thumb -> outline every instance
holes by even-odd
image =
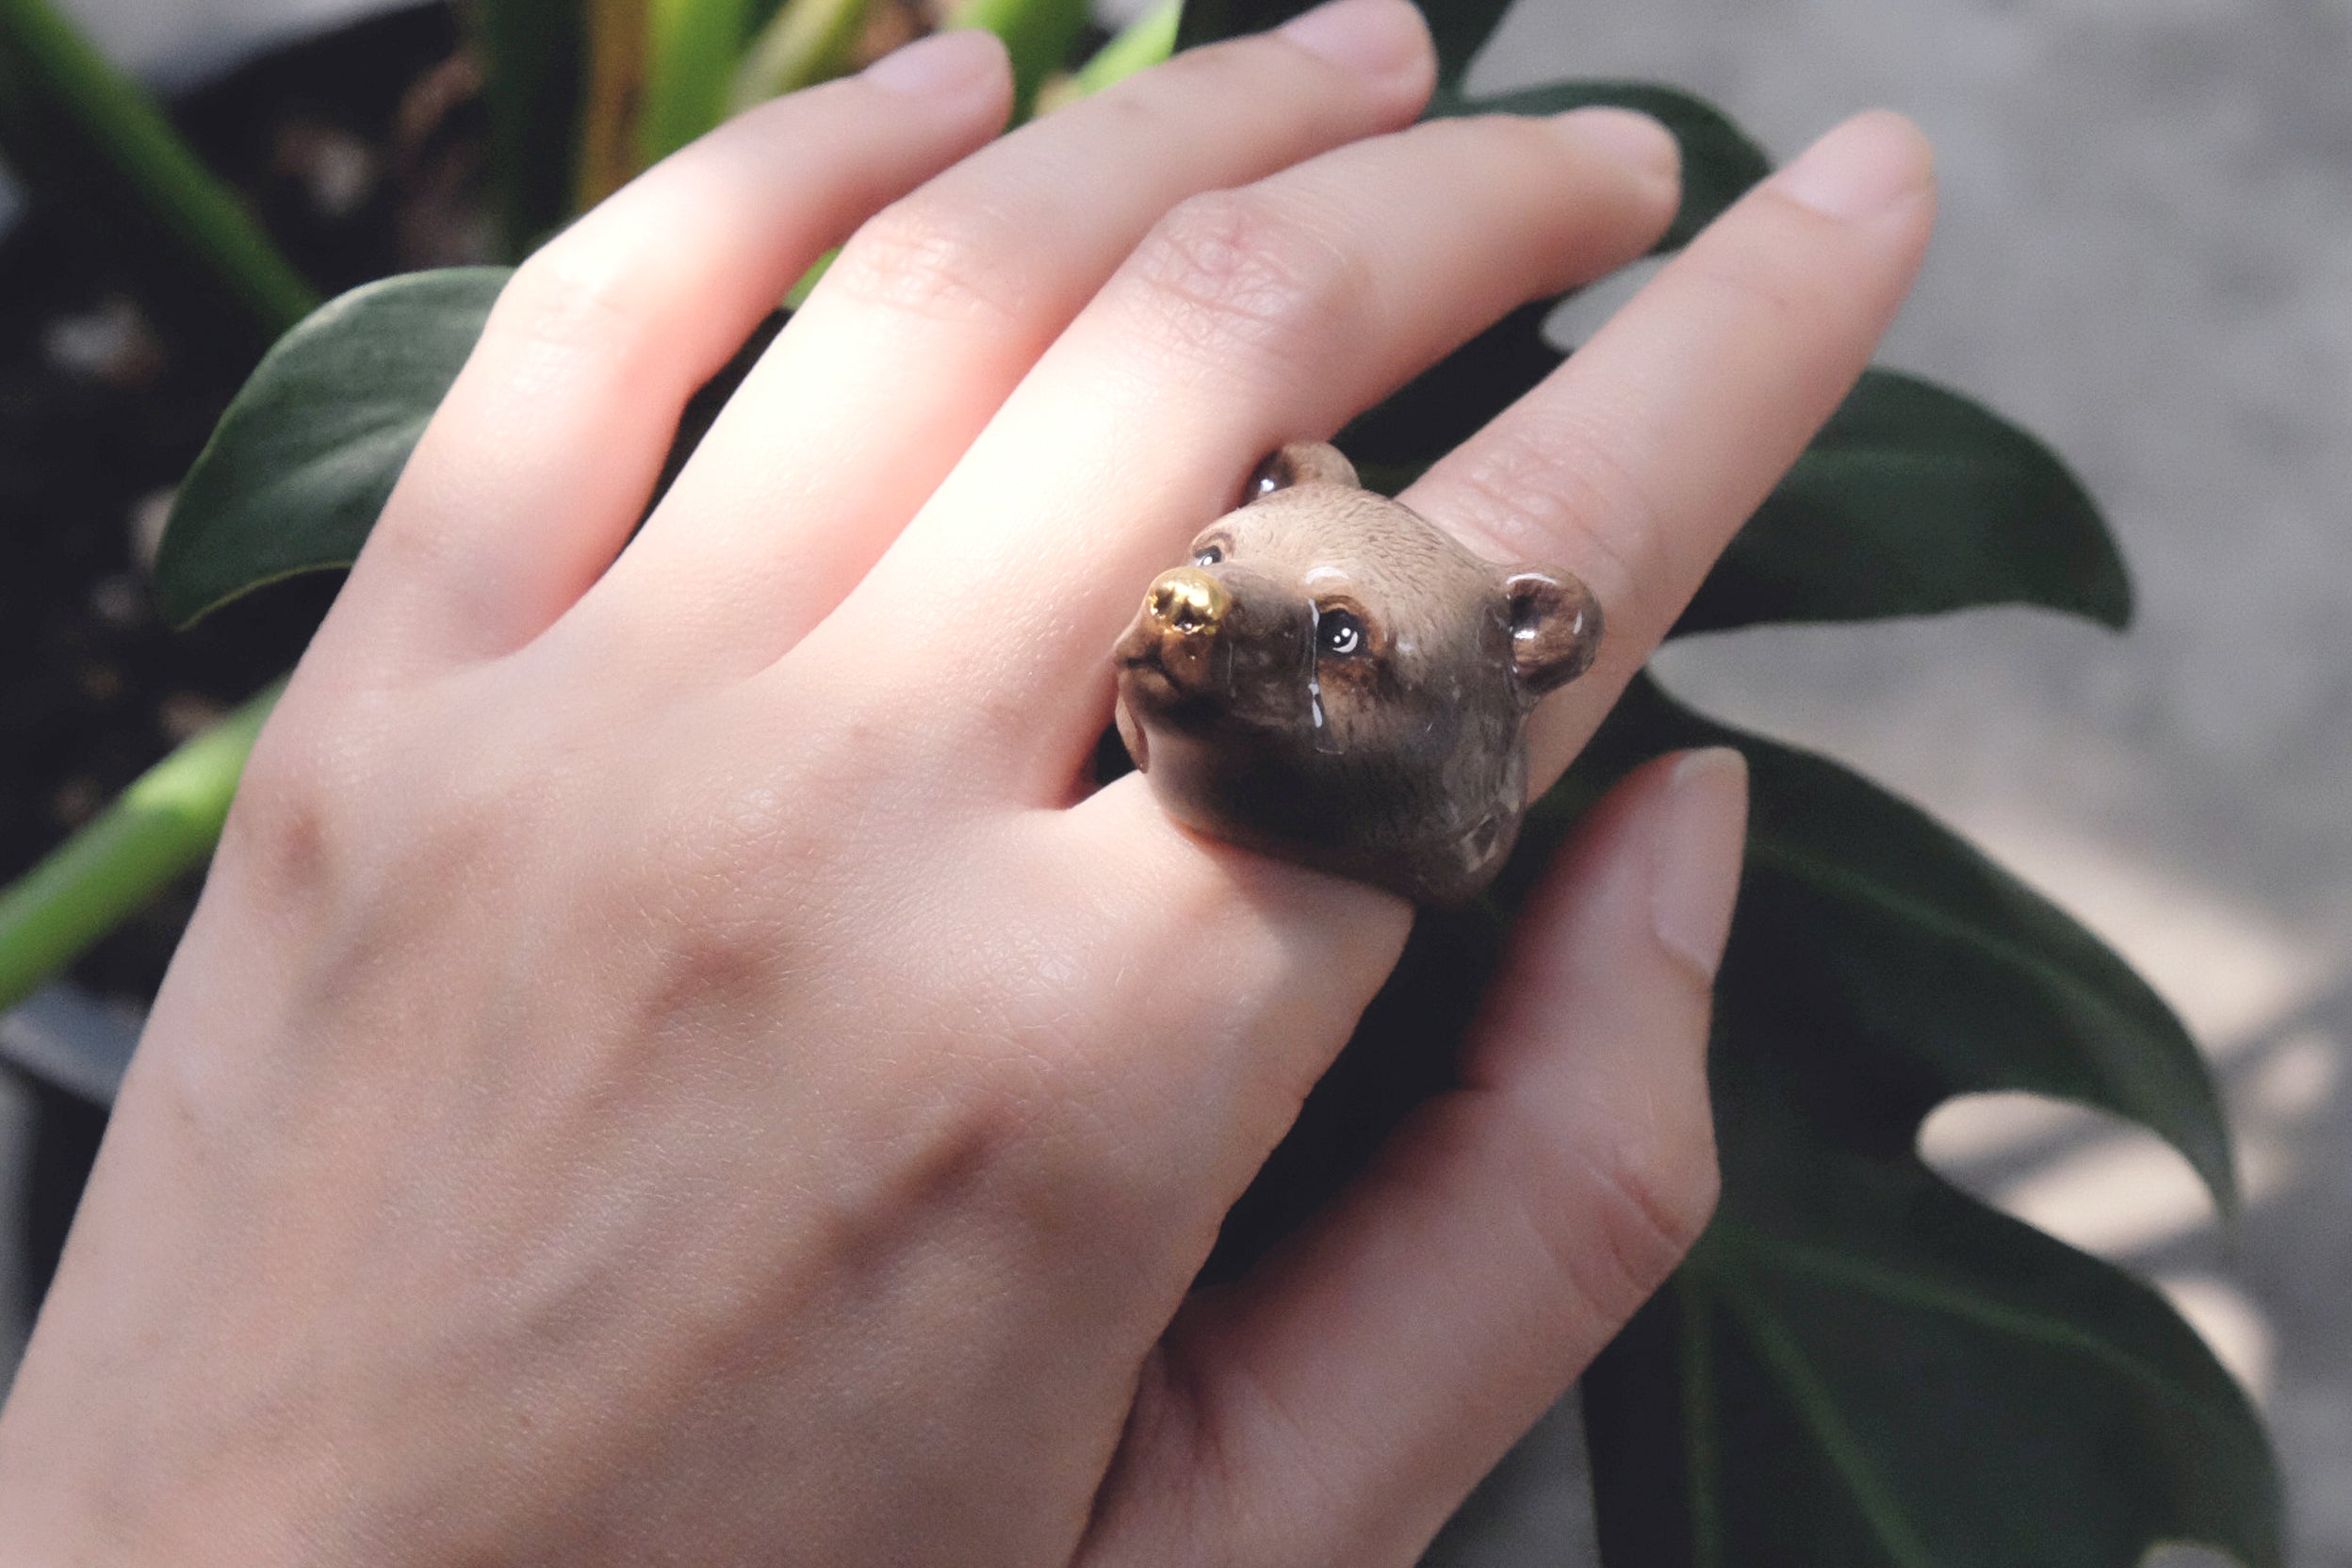
[[[1230,1563],[1410,1563],[1477,1482],[1560,1395],[1679,1261],[1711,1213],[1717,1180],[1704,1067],[1712,976],[1729,924],[1744,835],[1747,775],[1737,752],[1716,749],[1659,759],[1626,776],[1597,808],[1531,895],[1463,1062],[1462,1086],[1422,1107],[1353,1189],[1235,1287],[1193,1297],[1147,1368],[1127,1438],[1097,1512],[1096,1560],[1184,1557]]]

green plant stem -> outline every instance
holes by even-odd
[[[1006,46],[1015,78],[1015,122],[1027,118],[1036,105],[1037,90],[1059,69],[1086,23],[1088,8],[1086,0],[958,0],[946,20],[946,28],[983,27],[997,33]]]
[[[1072,85],[1077,96],[1087,95],[1149,67],[1166,60],[1173,51],[1183,7],[1182,0],[1162,0],[1161,4],[1140,16],[1097,51],[1073,76]]]
[[[588,0],[482,0],[464,10],[484,74],[484,98],[490,116],[492,178],[499,199],[503,259],[519,260],[571,216],[571,200],[579,183],[580,127],[588,78]]]
[[[19,107],[49,117],[65,117],[76,133],[127,184],[139,204],[186,247],[196,263],[220,279],[272,335],[291,327],[318,305],[319,299],[225,186],[191,152],[142,89],[117,71],[48,0],[0,0],[0,49],[11,57],[22,83],[44,103]]]
[[[102,812],[0,895],[0,1012],[11,1007],[176,878],[204,861],[216,843],[251,748],[285,682],[267,687],[215,726],[188,742],[139,778]]]
[[[869,10],[868,0],[789,0],[753,41],[730,90],[730,108],[739,111],[769,99],[839,76],[847,70]]]
[[[716,126],[727,113],[730,90],[750,28],[745,0],[649,0],[646,67],[643,97],[637,107],[636,133],[641,163],[649,167]]]

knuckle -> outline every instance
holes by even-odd
[[[524,262],[500,292],[488,331],[526,348],[564,359],[592,356],[635,335],[628,331],[639,314],[633,303],[643,293],[642,267],[633,255],[612,253],[611,248],[591,243],[593,236],[578,235],[555,241]]]
[[[1030,275],[1015,262],[1024,253],[1019,222],[1004,209],[961,196],[918,194],[883,209],[857,232],[826,274],[825,286],[856,302],[899,310],[930,320],[1005,320],[1022,314]]]
[[[1346,321],[1364,314],[1370,285],[1364,265],[1298,202],[1250,188],[1196,195],[1169,211],[1136,253],[1130,275],[1172,343],[1221,356],[1240,347],[1274,358],[1320,359]]]
[[[1657,498],[1620,455],[1605,432],[1554,419],[1543,430],[1511,433],[1479,443],[1449,482],[1460,485],[1465,504],[1452,508],[1453,514],[1475,522],[1504,547],[1529,559],[1566,559],[1610,610],[1680,579],[1672,542],[1675,534]]]
[[[1782,331],[1803,333],[1808,324],[1835,319],[1839,315],[1826,277],[1816,277],[1805,270],[1782,264],[1788,247],[1784,243],[1769,247],[1757,244],[1694,246],[1680,259],[1680,284],[1707,304],[1707,316],[1767,321]]]
[[[1568,1266],[1588,1303],[1615,1318],[1626,1315],[1671,1274],[1699,1237],[1712,1215],[1720,1185],[1711,1141],[1639,1133],[1591,1146],[1582,1152],[1580,1237],[1590,1244],[1584,1266]]]

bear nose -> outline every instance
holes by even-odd
[[[1232,607],[1232,596],[1226,588],[1208,573],[1190,566],[1168,570],[1153,580],[1146,594],[1144,613],[1165,631],[1186,637],[1213,635]]]

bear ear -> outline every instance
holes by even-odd
[[[1281,490],[1306,483],[1328,483],[1358,488],[1361,482],[1352,463],[1334,448],[1325,443],[1289,443],[1264,460],[1250,475],[1243,493],[1244,505]]]
[[[1600,646],[1603,626],[1601,608],[1589,588],[1572,573],[1528,567],[1513,572],[1504,582],[1512,663],[1523,690],[1539,695],[1560,687],[1585,672],[1592,663]]]

